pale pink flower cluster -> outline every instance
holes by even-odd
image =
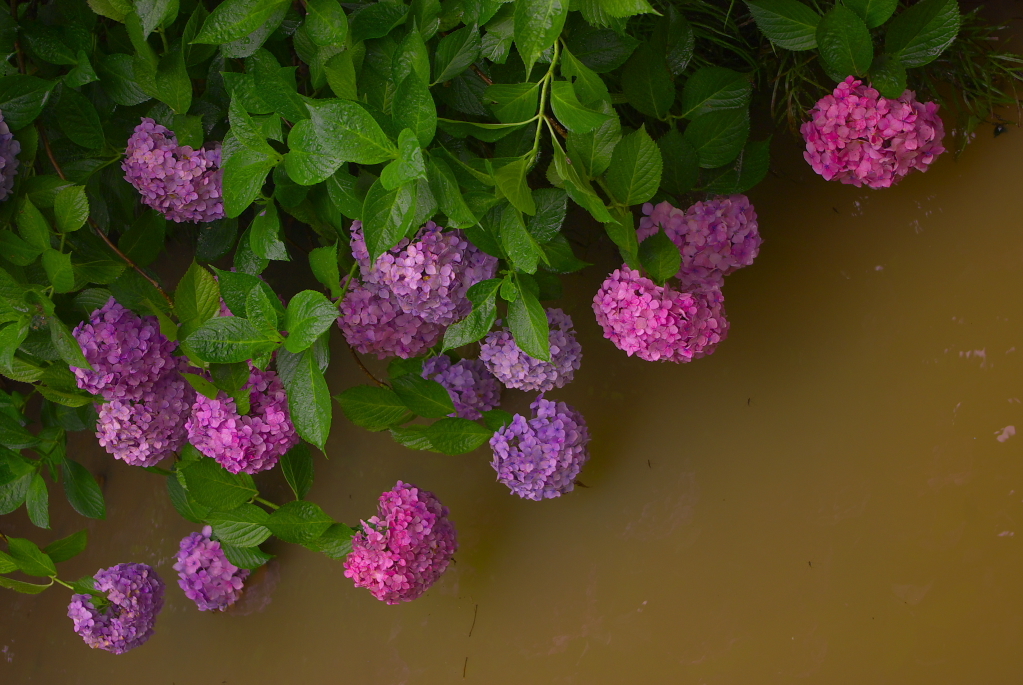
[[[810,119],[800,127],[807,146],[803,156],[816,173],[828,180],[839,180],[843,183],[874,188],[890,187],[913,169],[924,171],[944,150],[942,143],[944,128],[935,102],[918,102],[914,92],[907,90],[897,99],[885,98],[876,90],[849,75],[833,92],[819,100],[809,113]]]
[[[224,611],[241,597],[244,582],[251,572],[236,566],[227,559],[220,542],[212,539],[212,526],[206,525],[199,534],[194,532],[181,540],[173,569],[178,572],[179,585],[189,599],[195,602],[200,611]]]
[[[549,328],[550,361],[538,360],[521,350],[507,327],[489,333],[480,344],[480,358],[490,372],[507,387],[527,391],[545,392],[554,388],[560,388],[570,382],[581,365],[582,348],[577,340],[571,317],[559,308],[550,308],[546,310]]]

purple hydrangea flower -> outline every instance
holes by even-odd
[[[437,324],[428,323],[416,315],[404,312],[393,293],[384,286],[369,282],[363,283],[353,282],[339,306],[341,312],[337,322],[349,345],[359,352],[365,354],[375,354],[381,359],[390,356],[410,358],[435,345],[441,338],[443,327]]]
[[[914,92],[907,90],[897,99],[884,98],[875,90],[850,75],[829,94],[819,100],[809,113],[810,118],[800,129],[806,143],[804,157],[816,173],[828,180],[839,179],[842,183],[873,188],[889,187],[914,169],[925,171],[944,150],[942,143],[944,128],[935,102],[918,102]]]
[[[392,605],[418,598],[443,574],[458,547],[455,529],[448,517],[449,511],[432,493],[398,481],[393,489],[385,492],[379,498],[378,515],[362,522],[363,530],[356,533],[352,540],[352,551],[344,562],[345,576],[354,580],[355,586],[367,588],[378,599]]]
[[[105,593],[110,605],[99,611],[93,602],[91,594],[74,594],[68,609],[68,616],[74,621],[74,629],[90,647],[101,649],[116,654],[121,654],[146,642],[153,634],[156,617],[163,607],[165,585],[153,567],[139,563],[123,563],[99,571],[94,575],[96,592]]]
[[[565,403],[546,400],[541,395],[532,404],[533,418],[529,419],[519,414],[514,415],[512,422],[496,432],[490,441],[494,456],[491,464],[498,475],[498,481],[509,487],[514,494],[522,498],[538,501],[544,498],[554,498],[573,490],[576,477],[589,457],[587,447],[590,437],[583,415]]]
[[[201,533],[192,533],[181,540],[176,562],[173,566],[179,577],[178,584],[189,599],[193,600],[201,611],[224,611],[240,597],[245,579],[249,576],[250,571],[233,565],[226,557],[219,541],[211,540],[212,528],[208,525],[203,528]]]
[[[153,466],[182,447],[187,437],[185,425],[195,398],[195,392],[179,373],[173,371],[160,379],[137,400],[115,399],[98,405],[97,437],[100,443],[109,453],[131,465],[147,467]],[[184,366],[184,358],[179,358]]]
[[[177,222],[208,222],[223,218],[221,152],[219,142],[211,149],[194,150],[188,146],[179,146],[175,134],[150,118],[143,118],[128,141],[122,168],[125,172],[125,177],[141,194],[143,203]]]
[[[446,388],[454,404],[456,411],[452,416],[475,420],[482,418],[482,412],[491,410],[500,404],[501,385],[480,360],[463,359],[455,363],[446,355],[440,355],[426,360],[423,365],[422,376],[438,382]]]
[[[15,178],[20,163],[17,157],[21,150],[20,142],[15,140],[8,125],[3,119],[2,113],[0,113],[0,201],[6,200],[13,188]]]
[[[683,212],[666,201],[655,206],[648,202],[642,206],[645,216],[641,219],[637,233],[640,241],[654,234],[663,227],[667,236],[679,247],[682,257],[678,278],[698,278],[719,287],[723,284],[723,276],[752,263],[758,253],[762,240],[759,234],[757,216],[747,197],[743,195],[730,195],[696,203]]]
[[[723,307],[723,297],[719,289],[700,281],[682,282],[678,291],[669,285],[659,286],[639,272],[625,265],[608,276],[594,297],[593,308],[597,321],[603,328],[605,337],[630,356],[635,355],[647,361],[662,360],[683,363],[711,354],[719,342],[726,337],[729,326]]]
[[[531,357],[519,348],[507,327],[489,333],[481,344],[480,357],[490,372],[508,388],[542,392],[562,387],[573,379],[575,370],[579,369],[581,361],[581,346],[577,341],[571,317],[559,308],[546,309],[550,330],[549,334],[551,362],[544,362]]]
[[[76,376],[79,387],[108,400],[137,400],[168,372],[177,368],[177,363],[172,353],[178,344],[161,335],[158,320],[154,316],[140,317],[123,307],[111,298],[103,307],[93,312],[88,322],[82,323],[72,331],[93,370],[71,367]]]
[[[243,388],[250,390],[250,412],[243,416],[239,414],[234,400],[221,390],[217,399],[212,400],[200,394],[196,394],[196,400],[186,424],[188,439],[201,453],[216,460],[224,468],[234,474],[241,472],[253,474],[272,468],[280,457],[300,441],[290,418],[286,394],[282,382],[273,370],[261,371],[252,367],[249,379]]]

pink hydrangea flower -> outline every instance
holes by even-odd
[[[922,103],[916,100],[915,92],[907,90],[897,99],[884,98],[875,90],[850,75],[830,94],[819,100],[809,113],[810,119],[800,127],[807,146],[803,156],[816,173],[828,180],[838,180],[843,183],[874,188],[890,187],[913,169],[924,171],[945,150],[941,144],[944,134],[943,122],[938,115],[938,105],[933,102]]]
[[[414,357],[437,343],[443,334],[443,327],[437,324],[428,323],[415,314],[404,312],[398,300],[387,287],[369,282],[363,283],[354,281],[340,304],[340,315],[337,322],[349,345],[359,352],[365,354],[375,354],[381,359],[391,356],[406,358]]]
[[[533,358],[520,349],[507,327],[489,333],[481,344],[479,357],[491,373],[507,387],[528,391],[545,392],[554,388],[559,388],[571,381],[581,364],[581,346],[577,340],[571,317],[560,309],[550,307],[546,312],[550,328],[549,337],[551,361],[547,362]]]
[[[21,150],[20,142],[15,139],[8,125],[3,119],[2,113],[0,113],[0,201],[6,200],[13,189],[14,182],[20,162],[17,156]]]
[[[214,459],[224,468],[232,473],[243,472],[253,474],[272,468],[280,457],[300,441],[290,417],[287,397],[281,380],[273,370],[261,371],[253,367],[248,381],[243,388],[250,390],[250,412],[245,415],[239,415],[235,400],[222,391],[214,401],[198,393],[186,426],[189,442],[205,455]]]
[[[393,489],[382,494],[379,499],[378,515],[362,522],[362,529],[352,538],[352,551],[344,562],[345,576],[354,580],[354,586],[368,588],[375,598],[390,604],[411,601],[422,595],[445,571],[458,546],[454,527],[448,518],[449,511],[432,493],[398,481]]]
[[[678,278],[699,279],[710,285],[722,286],[724,276],[753,263],[762,242],[759,232],[756,212],[745,195],[719,196],[707,201],[697,202],[684,211],[665,201],[655,206],[650,203],[643,204],[644,217],[639,221],[638,238],[642,240],[656,233],[663,227],[667,236],[679,247],[682,257]]]
[[[165,583],[151,566],[139,563],[121,563],[109,568],[99,570],[94,576],[96,593],[105,593],[108,604],[102,611],[96,607],[92,594],[74,594],[68,608],[68,616],[73,620],[75,632],[80,635],[89,647],[100,649],[116,654],[122,654],[145,643],[154,633],[155,621],[164,604]]]
[[[659,286],[639,272],[624,265],[604,281],[593,300],[593,308],[597,321],[603,328],[605,337],[630,356],[635,355],[647,361],[667,361],[685,363],[712,353],[719,342],[726,338],[729,325],[726,319],[720,290],[697,281],[681,283],[679,290],[667,285]]]
[[[201,533],[192,533],[181,540],[173,569],[178,572],[179,585],[189,599],[193,600],[201,611],[224,611],[240,597],[245,579],[249,576],[250,571],[236,566],[228,560],[219,542],[211,539],[212,527],[207,525],[202,529]]]
[[[491,410],[500,404],[501,385],[480,360],[463,359],[453,364],[448,355],[440,355],[426,360],[423,365],[422,376],[440,383],[448,392],[454,404],[456,411],[452,416],[475,420],[482,418],[482,412]]]

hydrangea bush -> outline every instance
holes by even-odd
[[[929,165],[943,152],[937,74],[956,80],[994,53],[969,50],[971,64],[930,66],[955,39],[961,22],[956,0],[924,0],[911,6],[822,3],[786,8],[774,3],[518,0],[369,1],[291,0],[13,0],[0,15],[0,241],[0,424],[0,517],[24,506],[36,527],[49,528],[49,488],[58,482],[77,513],[103,520],[104,497],[96,478],[66,450],[68,431],[92,431],[111,457],[164,479],[172,506],[199,529],[181,541],[174,566],[183,596],[205,611],[225,610],[242,596],[248,576],[288,542],[341,561],[345,576],[388,605],[416,599],[441,578],[457,551],[456,519],[434,494],[400,481],[380,496],[378,513],[354,526],[334,520],[329,492],[308,498],[338,415],[414,449],[453,455],[486,451],[498,483],[526,501],[570,494],[589,456],[590,433],[583,414],[554,396],[585,369],[576,330],[591,313],[561,303],[561,276],[590,266],[574,253],[579,242],[617,248],[616,267],[592,296],[592,314],[611,345],[640,360],[683,363],[709,355],[726,339],[725,276],[752,264],[762,247],[760,220],[747,194],[768,173],[770,138],[749,136],[759,97],[821,100],[805,116],[806,160],[825,178],[880,188]],[[1,535],[0,586],[32,594],[58,583],[72,590],[71,625],[88,646],[119,654],[147,642],[164,601],[164,581],[145,563],[120,563],[74,582],[60,578],[56,566],[86,548],[85,531],[45,544]],[[369,378],[364,384],[328,389],[332,346],[348,347]],[[792,53],[815,50],[813,78],[779,78]],[[295,497],[281,503],[265,498],[259,487],[282,477]],[[183,277],[163,255],[170,245],[193,258]],[[517,397],[531,408],[529,417],[501,409],[502,400]],[[981,90],[951,89],[970,108]],[[371,371],[362,357],[387,360],[386,373]],[[992,99],[1000,86],[992,80],[981,89]],[[563,229],[572,211],[573,240]]]

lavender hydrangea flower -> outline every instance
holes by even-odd
[[[392,605],[418,598],[443,574],[458,547],[455,529],[448,517],[449,511],[432,493],[398,481],[392,490],[382,493],[379,499],[378,515],[362,522],[362,529],[352,538],[352,551],[344,562],[345,576],[354,580],[355,586],[367,588],[378,599]]]
[[[71,367],[76,376],[79,387],[108,400],[137,400],[168,372],[178,367],[172,353],[177,346],[160,333],[158,320],[154,316],[140,317],[123,307],[112,297],[103,307],[94,311],[87,322],[82,323],[72,331],[93,370]]]
[[[337,322],[349,345],[359,352],[365,354],[375,354],[381,359],[390,356],[410,358],[435,345],[441,338],[443,327],[437,324],[428,323],[414,314],[404,312],[393,293],[384,286],[370,282],[363,283],[355,282],[350,285],[345,297],[339,306],[340,314]]]
[[[944,128],[935,102],[918,102],[914,92],[907,90],[897,99],[885,98],[876,90],[849,76],[810,110],[810,118],[800,128],[806,143],[804,157],[816,173],[828,180],[838,180],[846,184],[876,188],[890,187],[914,169],[925,171],[944,150],[942,143]]]
[[[507,327],[488,334],[482,343],[479,357],[490,372],[508,388],[542,392],[561,387],[572,380],[581,363],[581,346],[577,341],[571,317],[560,309],[551,308],[546,310],[550,329],[549,335],[551,362],[545,362],[531,357],[519,348]]]
[[[423,377],[436,381],[446,388],[454,404],[456,412],[450,415],[473,420],[480,419],[483,411],[489,411],[500,404],[501,385],[480,360],[463,359],[455,363],[446,355],[440,355],[424,361],[422,372]]]
[[[514,415],[512,422],[496,432],[490,440],[493,456],[492,466],[498,475],[498,481],[509,487],[512,493],[522,498],[538,501],[544,498],[554,498],[573,490],[576,477],[589,457],[587,446],[590,437],[583,415],[565,403],[546,400],[541,396],[530,405],[534,416],[530,420],[519,414]]]
[[[143,203],[176,222],[208,222],[223,218],[221,152],[219,142],[210,149],[193,150],[190,146],[179,146],[175,134],[150,118],[143,118],[128,141],[122,168],[125,172],[125,177],[141,194]]]
[[[250,412],[244,416],[239,414],[234,400],[221,391],[215,400],[198,394],[186,424],[189,442],[205,455],[214,459],[224,468],[234,474],[241,472],[253,474],[272,468],[281,456],[298,443],[299,439],[291,420],[283,384],[273,370],[261,371],[252,367],[249,379],[242,389],[250,390]]]
[[[227,559],[219,541],[211,540],[212,528],[208,525],[203,527],[201,533],[192,533],[181,540],[173,569],[178,572],[179,579],[178,584],[189,599],[193,600],[201,611],[224,611],[240,597],[245,579],[249,576],[250,571],[236,566]]]
[[[6,200],[13,189],[14,182],[20,162],[17,157],[21,150],[20,142],[14,139],[9,127],[0,112],[0,201]]]
[[[74,594],[68,609],[68,616],[74,621],[74,629],[90,647],[101,649],[118,655],[143,644],[152,636],[157,615],[163,607],[165,584],[152,567],[139,563],[123,563],[98,571],[94,576],[96,592],[105,593],[110,605],[101,610],[97,609],[91,594]]]
[[[655,206],[648,202],[642,206],[645,216],[641,219],[637,233],[640,241],[654,234],[663,227],[667,236],[679,247],[682,257],[678,278],[696,278],[719,287],[723,284],[723,276],[752,263],[758,253],[762,241],[758,231],[757,214],[745,195],[730,195],[696,203],[684,211],[664,201]]]
[[[726,338],[729,325],[724,313],[723,298],[719,289],[698,281],[681,283],[678,291],[669,285],[659,286],[639,272],[625,265],[608,276],[594,297],[593,308],[597,321],[603,328],[605,337],[630,356],[635,355],[647,361],[661,360],[682,363],[711,354],[719,342]]]
[[[187,435],[185,424],[195,398],[195,392],[178,372],[167,373],[136,400],[116,399],[98,405],[97,437],[100,443],[109,453],[131,465],[146,467],[154,466],[164,458],[176,452],[184,445]]]

